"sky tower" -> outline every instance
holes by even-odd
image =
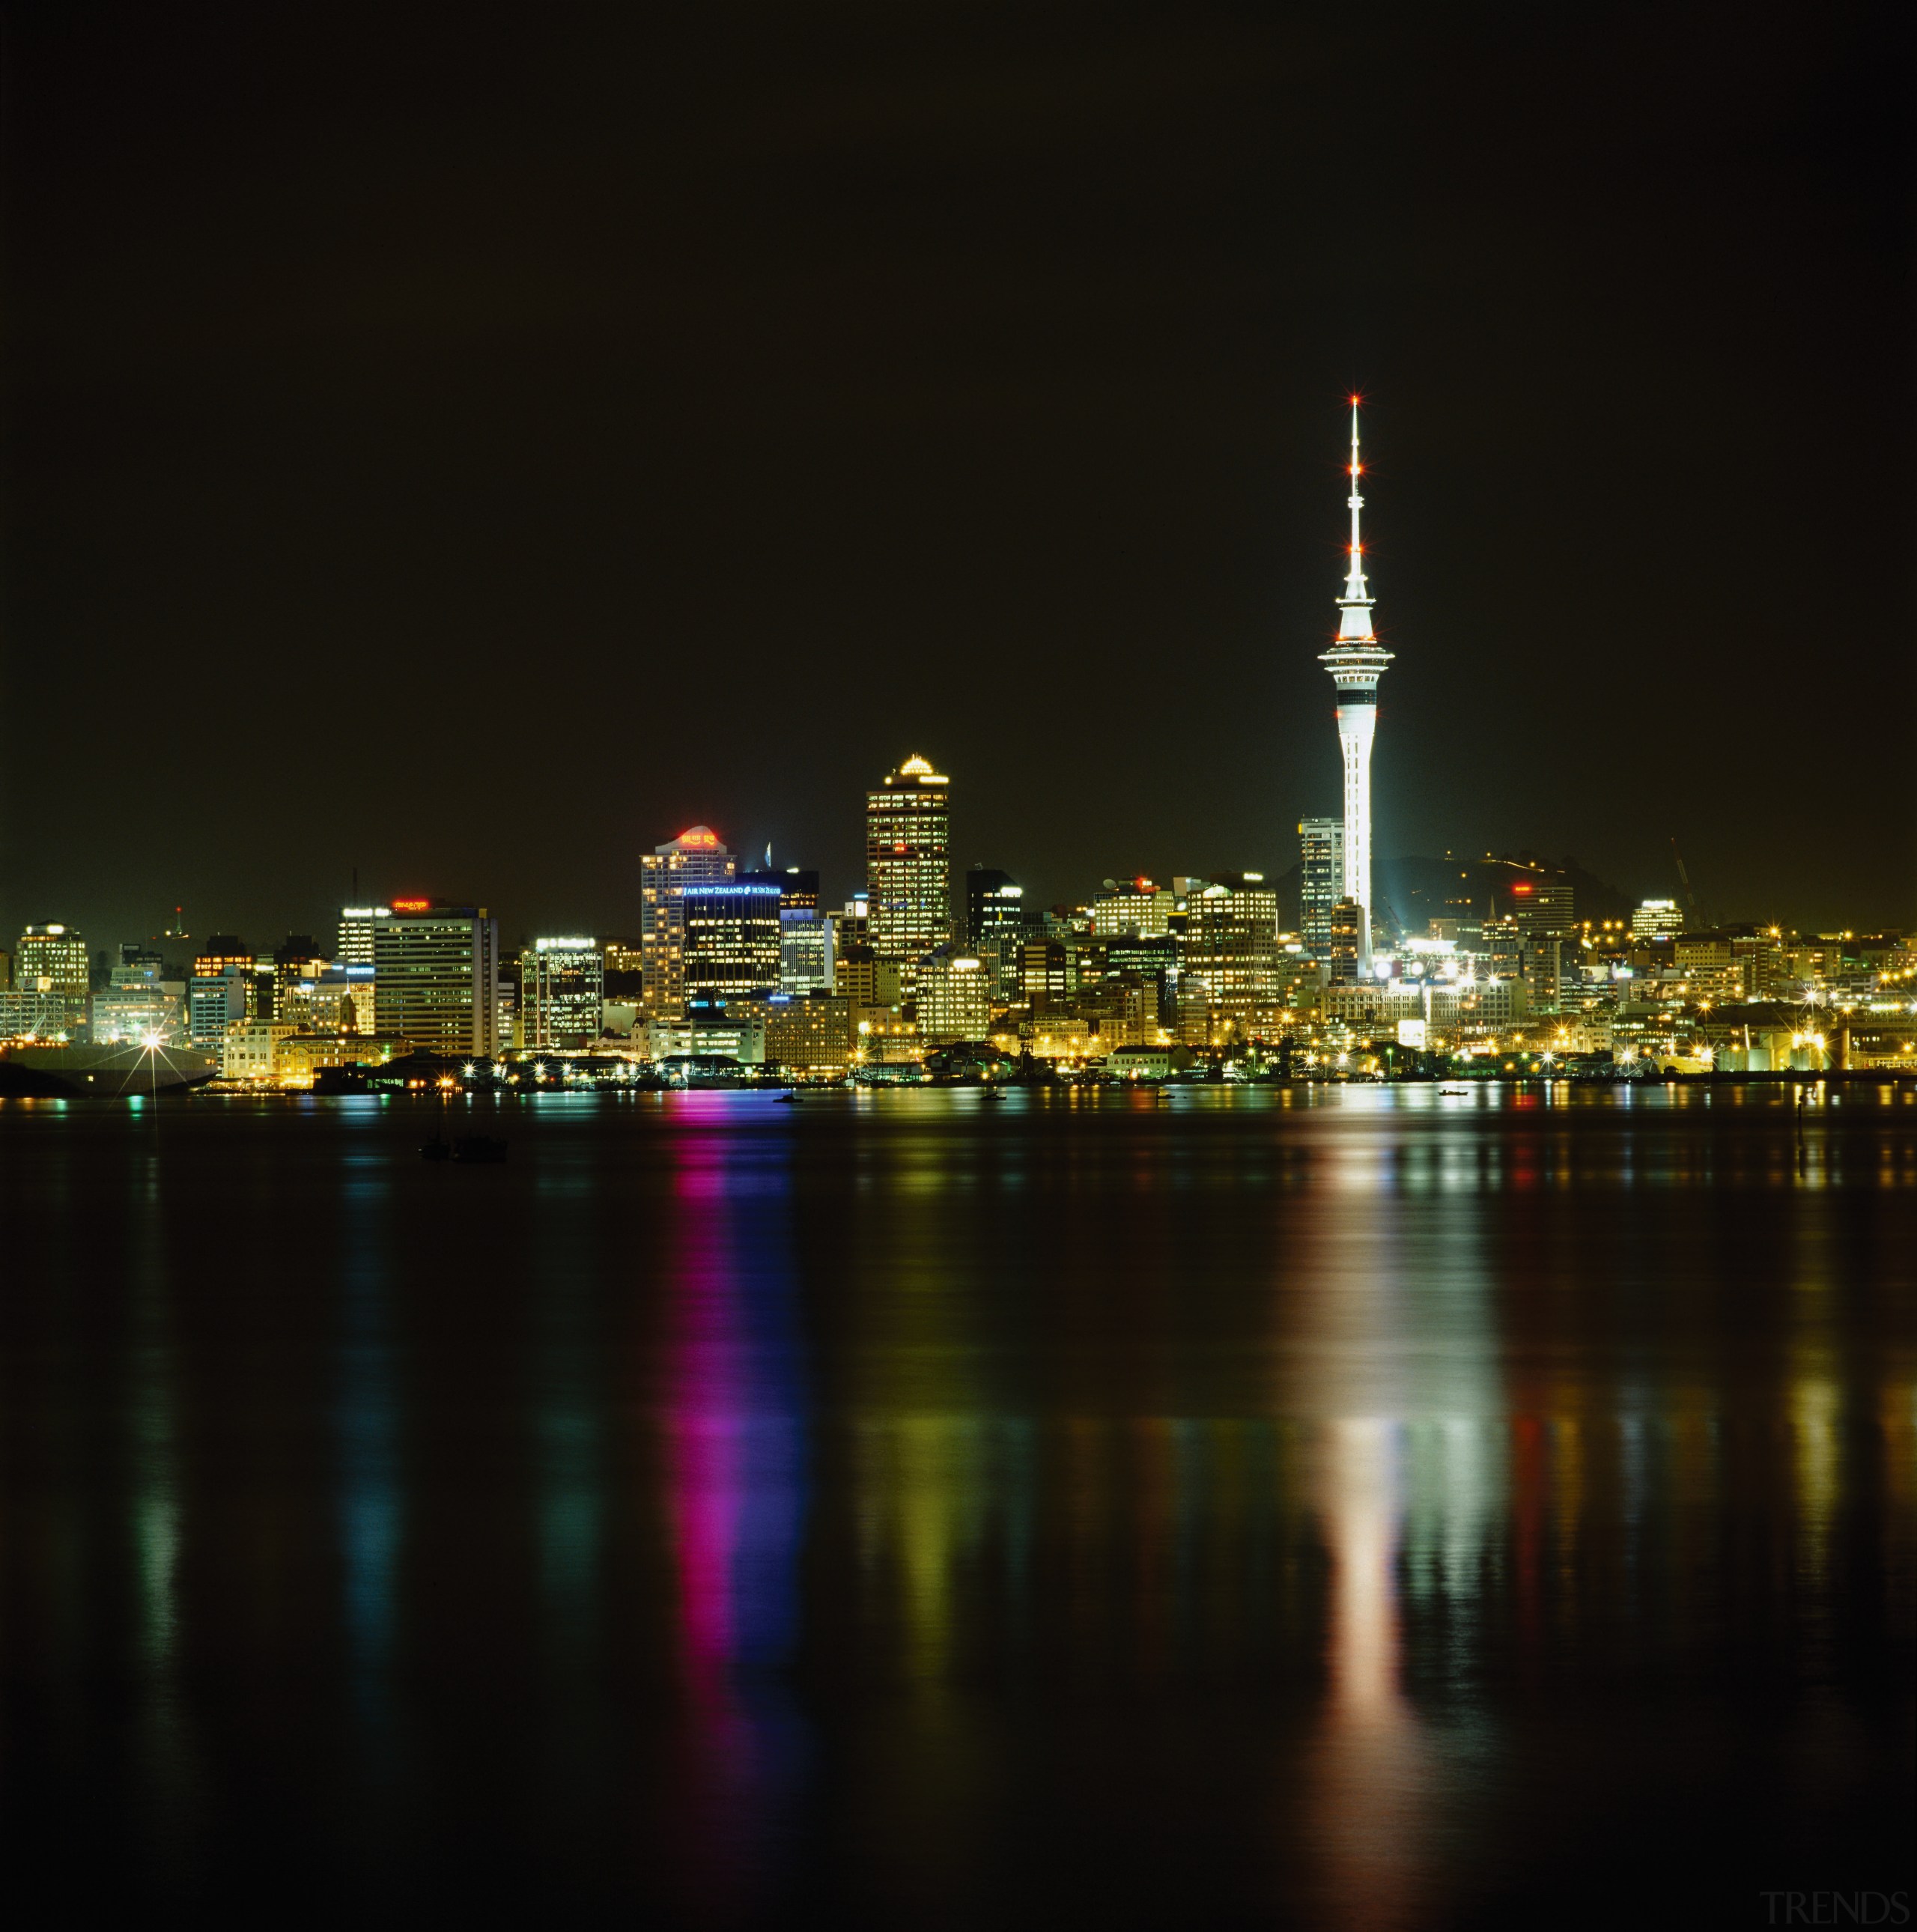
[[[1372,628],[1372,604],[1364,566],[1359,516],[1362,507],[1358,398],[1352,397],[1348,505],[1351,517],[1348,569],[1343,595],[1336,601],[1342,614],[1336,643],[1320,656],[1337,687],[1336,716],[1344,773],[1344,895],[1360,905],[1359,948],[1360,967],[1368,965],[1370,959],[1371,856],[1370,755],[1376,726],[1377,681],[1394,656],[1378,642]]]

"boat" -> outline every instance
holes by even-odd
[[[218,1055],[192,1047],[164,1044],[151,1049],[140,1043],[94,1045],[16,1045],[0,1049],[0,1098],[149,1097],[198,1088],[214,1079],[220,1070]]]
[[[796,1093],[788,1091],[776,1096],[776,1104],[800,1104],[800,1097]]]
[[[461,1164],[498,1164],[506,1160],[508,1144],[503,1139],[482,1136],[461,1136],[452,1142],[452,1159]]]

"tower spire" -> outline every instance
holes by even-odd
[[[1370,754],[1376,726],[1377,682],[1394,656],[1376,640],[1372,617],[1372,604],[1364,570],[1360,524],[1362,496],[1358,398],[1352,397],[1349,478],[1350,541],[1348,573],[1343,595],[1336,601],[1342,613],[1337,640],[1319,657],[1334,679],[1337,696],[1336,717],[1344,772],[1343,886],[1345,897],[1358,908],[1358,966],[1362,970],[1370,958],[1371,854]]]
[[[1344,595],[1337,601],[1345,614],[1339,632],[1341,639],[1370,640],[1373,635],[1370,613],[1372,603],[1364,568],[1360,517],[1364,501],[1360,486],[1361,472],[1358,398],[1352,398],[1348,507],[1351,514],[1348,573]]]

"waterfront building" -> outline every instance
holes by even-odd
[[[779,874],[740,873],[728,882],[688,884],[682,888],[679,903],[682,937],[681,980],[686,1002],[728,1003],[779,990],[781,973],[780,904],[783,882]]]
[[[1336,601],[1342,614],[1337,642],[1319,656],[1334,679],[1337,694],[1336,718],[1344,774],[1343,896],[1359,908],[1358,958],[1360,971],[1369,966],[1371,950],[1370,922],[1374,902],[1372,880],[1370,761],[1376,728],[1378,682],[1394,656],[1378,641],[1374,630],[1360,526],[1362,505],[1358,400],[1353,398],[1351,430],[1348,568],[1344,594]]]
[[[1344,880],[1344,826],[1341,820],[1312,817],[1300,820],[1301,923],[1304,948],[1314,959],[1328,962],[1331,956],[1331,930],[1334,908],[1346,896]]]
[[[492,1056],[500,1047],[500,977],[496,922],[484,908],[417,899],[397,899],[374,929],[375,1033],[406,1037],[422,1052]]]
[[[83,936],[75,928],[58,922],[28,924],[16,944],[14,964],[14,991],[28,996],[33,1010],[33,1023],[18,1029],[45,1038],[62,1034],[76,1038],[86,1030],[88,1017],[90,964]]]
[[[918,962],[952,938],[952,888],[950,853],[950,779],[914,754],[867,794],[866,820],[870,946],[879,959],[896,966],[899,974],[903,999],[909,1008],[915,996]]]
[[[995,971],[988,958],[949,944],[935,950],[919,964],[917,1023],[921,1036],[929,1044],[985,1040],[989,1029],[995,999]]]
[[[1328,930],[1329,979],[1331,984],[1350,984],[1358,980],[1361,971],[1364,926],[1363,909],[1355,900],[1342,897],[1331,909]]]
[[[578,1049],[589,1047],[599,1038],[604,992],[604,953],[597,940],[589,936],[537,937],[519,953],[519,1043],[530,1048]]]
[[[790,868],[783,875],[778,910],[779,934],[778,989],[784,994],[800,995],[833,988],[833,923],[820,904],[817,871]]]
[[[736,877],[737,861],[709,826],[697,825],[641,858],[641,900],[642,1010],[649,1018],[674,1016],[682,1010],[687,998],[683,968],[684,932],[682,894],[688,887],[724,884]]]
[[[1061,1009],[1067,1005],[1077,983],[1071,949],[1058,938],[1035,938],[1027,940],[1019,949],[1019,992],[1022,1002],[1034,1012]]]
[[[1189,900],[1190,919],[1185,944],[1185,968],[1206,988],[1208,1008],[1214,1018],[1240,1032],[1250,1031],[1255,1020],[1278,1005],[1281,998],[1277,895],[1259,872],[1216,874],[1203,890]]]
[[[298,1029],[289,1023],[262,1019],[242,1019],[230,1024],[222,1041],[222,1076],[227,1080],[241,1080],[263,1084],[274,1080],[278,1071],[278,1061],[280,1046],[295,1035]]]
[[[845,994],[817,989],[804,994],[775,996],[766,1005],[764,1057],[767,1061],[796,1072],[816,1074],[844,1073],[852,1060],[854,1033],[851,1000]]]

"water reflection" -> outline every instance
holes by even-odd
[[[808,1498],[806,1397],[783,1140],[729,1138],[722,1117],[712,1132],[692,1126],[672,1139],[661,1426],[677,1587],[676,1628],[681,1681],[691,1712],[687,1885],[718,1918],[742,1916],[774,1880],[804,1757],[803,1730],[782,1673],[796,1640],[800,1611],[798,1568]]]

